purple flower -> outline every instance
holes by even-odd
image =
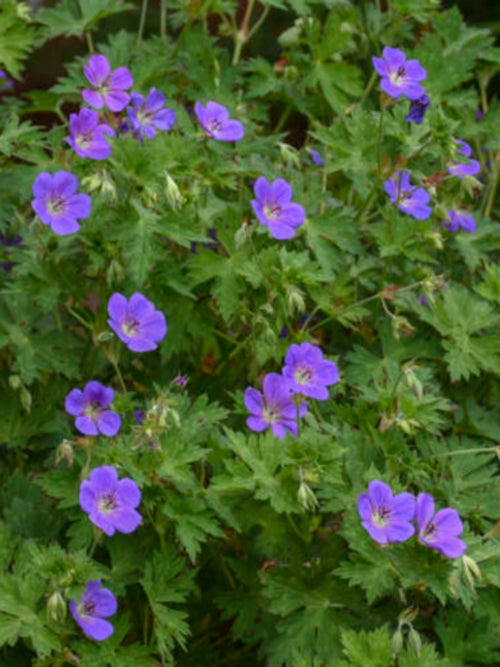
[[[96,436],[100,433],[109,437],[116,435],[121,428],[121,417],[115,412],[108,409],[114,398],[114,390],[104,386],[96,381],[90,381],[85,386],[83,392],[79,389],[73,389],[65,398],[65,408],[68,413],[76,417],[75,426],[81,433],[91,436]]]
[[[320,167],[325,165],[325,163],[321,155],[318,151],[311,149],[307,149],[310,155],[313,164]]]
[[[66,171],[58,171],[53,176],[47,172],[43,172],[37,176],[32,187],[34,198],[31,203],[33,209],[44,224],[49,225],[55,234],[62,236],[77,232],[80,227],[78,220],[87,218],[90,214],[91,208],[91,198],[86,194],[76,194],[79,184],[77,177]]]
[[[187,378],[184,376],[176,376],[178,377],[174,378],[173,383],[177,384],[180,387],[184,387],[187,383]]]
[[[139,409],[135,409],[137,410],[134,410],[134,416],[138,424],[142,424],[143,423],[145,419],[145,415],[143,411]]]
[[[457,233],[460,228],[469,233],[475,233],[477,228],[475,218],[459,210],[449,210],[447,219],[444,222],[445,227],[452,233]]]
[[[253,431],[260,432],[270,427],[274,435],[281,440],[285,437],[287,430],[294,435],[298,435],[297,414],[297,407],[292,401],[287,380],[277,373],[270,373],[265,376],[263,383],[263,394],[250,386],[245,390],[244,397],[245,404],[251,415],[247,420],[248,427]],[[302,403],[299,409],[299,416],[303,417],[307,411],[306,403]]]
[[[395,496],[389,486],[380,480],[370,482],[367,493],[360,494],[358,498],[358,509],[362,522],[362,526],[369,534],[372,539],[381,544],[406,541],[415,533],[415,529],[411,522],[415,515],[415,497],[409,493],[401,493]]]
[[[420,64],[417,60],[407,60],[403,51],[386,46],[383,50],[383,58],[373,57],[372,59],[375,70],[382,78],[380,81],[380,86],[383,91],[393,98],[398,99],[401,95],[405,95],[411,100],[417,100],[425,94],[425,89],[418,82],[425,80],[427,76],[426,70]]]
[[[83,594],[78,604],[72,599],[69,603],[69,608],[74,619],[86,635],[90,638],[98,641],[102,641],[110,637],[114,631],[113,625],[104,619],[114,615],[117,610],[117,602],[113,593],[108,589],[101,587],[101,581],[89,581]]]
[[[151,88],[149,93],[146,97],[135,92],[131,93],[131,102],[132,106],[127,109],[128,116],[131,128],[135,132],[142,138],[145,136],[151,139],[156,135],[157,130],[164,131],[170,130],[176,122],[176,117],[175,112],[171,109],[164,109],[165,100],[165,96],[154,88]]]
[[[165,336],[167,332],[167,325],[165,317],[162,312],[155,310],[155,305],[140,293],[134,293],[128,301],[124,295],[114,292],[108,303],[108,312],[109,316],[108,323],[118,336],[126,345],[131,350],[135,352],[143,352],[155,350],[158,344]]]
[[[411,186],[408,172],[396,172],[393,177],[384,183],[384,189],[389,196],[392,203],[397,203],[399,210],[420,220],[426,219],[431,215],[432,209],[427,205],[430,200],[430,196],[425,189]]]
[[[91,522],[103,531],[107,536],[112,536],[116,531],[127,534],[136,530],[143,518],[136,510],[141,501],[141,493],[136,483],[131,478],[124,478],[118,481],[118,474],[115,468],[111,466],[102,466],[92,470],[88,480],[83,480],[80,486],[79,501],[82,510],[88,514]]]
[[[261,225],[268,226],[273,237],[280,240],[291,238],[295,236],[295,229],[302,225],[306,216],[305,210],[301,205],[291,202],[293,195],[292,187],[283,179],[277,179],[271,184],[263,177],[259,177],[254,184],[254,193],[257,199],[250,202]]]
[[[94,55],[89,58],[88,65],[84,67],[84,72],[85,76],[89,82],[97,90],[85,89],[82,93],[83,99],[91,106],[97,109],[102,109],[106,104],[112,112],[120,112],[127,106],[130,100],[130,94],[123,92],[133,86],[133,77],[129,70],[125,67],[120,67],[112,72],[108,60],[102,55]]]
[[[457,537],[463,532],[463,525],[456,510],[449,508],[440,509],[435,515],[435,505],[433,497],[426,493],[419,493],[416,504],[416,516],[419,541],[429,547],[437,550],[448,558],[458,558],[463,554],[466,548],[466,543]]]
[[[430,305],[428,300],[425,294],[422,294],[419,298],[419,303],[425,307],[429,309],[430,309]]]
[[[198,100],[195,105],[195,113],[200,124],[208,135],[212,138],[221,141],[238,141],[242,139],[244,135],[244,129],[242,123],[229,118],[229,113],[224,106],[212,101],[207,102],[206,108]]]
[[[430,99],[425,93],[422,97],[416,100],[412,100],[411,103],[409,112],[405,119],[408,122],[414,122],[417,124],[421,124],[422,122],[428,107],[430,104]]]
[[[457,152],[465,157],[466,161],[456,162],[452,163],[447,169],[448,173],[456,176],[461,179],[467,176],[473,176],[479,173],[481,169],[480,162],[472,158],[472,150],[469,144],[462,140],[456,140],[456,143],[459,147]]]
[[[475,115],[475,119],[478,123],[479,122],[484,118],[484,113],[479,107],[476,111]]]
[[[326,400],[329,395],[327,386],[338,383],[340,377],[337,365],[333,362],[323,359],[323,351],[318,347],[305,342],[300,345],[293,344],[289,347],[285,359],[285,365],[283,369],[283,376],[287,379],[291,392],[320,400]]]
[[[8,76],[6,72],[2,70],[0,70],[0,91],[4,91],[8,89],[13,87],[14,83],[12,79]]]
[[[89,158],[97,160],[101,160],[105,159],[111,155],[112,151],[106,138],[106,135],[115,135],[113,130],[108,124],[99,124],[99,117],[98,113],[90,109],[84,108],[78,114],[70,114],[70,135],[67,139],[68,144],[74,149],[77,154],[84,158]]]

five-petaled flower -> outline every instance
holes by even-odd
[[[292,202],[293,192],[292,187],[285,180],[278,178],[271,184],[263,177],[259,177],[254,184],[254,192],[256,199],[250,202],[260,223],[265,226],[269,227],[270,232],[273,237],[280,240],[289,239],[295,236],[295,230],[303,224],[306,216],[305,210],[301,205]]]
[[[31,203],[32,207],[42,222],[50,227],[55,234],[62,236],[74,233],[79,230],[80,226],[77,220],[86,218],[90,215],[91,205],[91,198],[86,194],[77,194],[79,182],[76,176],[66,171],[59,171],[52,175],[47,172],[43,172],[38,175],[33,183],[32,190],[34,198]]]
[[[447,172],[461,179],[467,176],[473,176],[479,173],[481,169],[481,165],[479,161],[472,159],[472,150],[469,144],[462,140],[455,140],[458,147],[457,152],[461,157],[461,161],[454,162],[447,168]]]
[[[171,129],[176,121],[176,116],[174,110],[163,108],[165,103],[165,96],[155,88],[151,88],[148,95],[144,96],[132,91],[131,96],[131,105],[127,110],[129,121],[132,131],[136,133],[141,137],[153,138],[157,131],[167,131]]]
[[[101,581],[89,581],[83,594],[78,603],[72,599],[69,603],[69,608],[74,619],[86,635],[90,638],[99,641],[107,640],[114,633],[113,625],[105,619],[115,614],[117,610],[117,600],[113,593],[108,589],[102,588]]]
[[[244,134],[244,129],[241,122],[229,118],[229,112],[224,106],[212,101],[207,102],[205,107],[201,102],[197,101],[195,105],[195,113],[200,124],[206,133],[212,138],[221,141],[225,141],[229,142],[242,140]]]
[[[435,505],[433,497],[427,493],[419,493],[416,504],[416,514],[418,537],[421,543],[438,551],[449,558],[458,558],[463,554],[466,548],[466,543],[458,537],[463,531],[463,525],[456,509],[447,508],[441,509],[435,515]]]
[[[427,76],[426,70],[420,64],[417,60],[407,60],[405,53],[398,49],[386,46],[383,50],[383,58],[375,57],[372,58],[373,64],[377,73],[381,76],[380,85],[381,89],[391,97],[396,99],[405,94],[411,100],[417,100],[425,94],[425,89],[419,82],[425,80]]]
[[[358,509],[362,522],[362,526],[369,534],[372,539],[381,544],[405,541],[412,537],[415,532],[415,528],[411,523],[415,515],[415,499],[412,494],[405,492],[394,496],[390,486],[379,480],[373,480],[368,487],[368,493],[361,493],[358,498]]]
[[[408,122],[414,122],[417,124],[421,124],[425,115],[426,111],[430,104],[430,98],[425,93],[421,98],[411,101],[410,109],[405,119]]]
[[[327,386],[337,383],[340,378],[338,368],[334,362],[323,359],[323,353],[320,348],[304,341],[301,345],[293,344],[289,347],[285,359],[285,365],[283,369],[283,376],[288,380],[291,392],[320,400],[326,400],[329,395]]]
[[[113,389],[104,386],[96,381],[89,381],[82,391],[76,388],[70,391],[65,400],[65,409],[71,415],[76,417],[75,426],[81,433],[91,436],[96,436],[100,433],[109,437],[116,435],[119,431],[121,426],[121,418],[119,414],[109,409],[114,397]]]
[[[460,210],[449,210],[446,220],[444,222],[445,227],[452,233],[457,233],[461,229],[469,233],[476,233],[477,225],[474,217]]]
[[[389,196],[392,203],[397,203],[399,210],[420,220],[426,219],[431,215],[432,209],[428,204],[430,200],[430,196],[424,188],[413,187],[410,183],[410,178],[408,172],[397,172],[391,178],[384,183],[384,189]]]
[[[127,534],[136,530],[142,521],[142,517],[136,510],[141,501],[141,493],[136,483],[130,478],[118,479],[118,474],[115,468],[111,466],[102,466],[92,470],[88,480],[83,480],[80,486],[79,501],[82,510],[89,515],[90,521],[104,532],[107,536],[112,536],[116,531]]]
[[[133,78],[131,72],[125,67],[120,67],[112,72],[108,61],[104,55],[94,55],[89,58],[88,65],[84,67],[84,75],[95,90],[88,89],[84,89],[82,93],[83,99],[91,106],[97,109],[101,109],[106,105],[112,112],[120,112],[127,106],[130,100],[130,95],[124,91],[132,87],[133,83]]]
[[[67,139],[68,144],[74,149],[77,154],[84,158],[89,158],[97,160],[102,160],[107,158],[113,153],[106,137],[107,136],[112,136],[116,133],[109,125],[100,123],[99,114],[91,109],[84,108],[78,114],[70,114],[70,135]]]
[[[275,436],[281,439],[285,437],[287,430],[294,435],[298,435],[297,412],[297,406],[292,401],[288,381],[282,376],[276,373],[270,373],[265,376],[263,383],[263,393],[249,386],[245,391],[244,396],[245,405],[251,414],[247,419],[247,424],[250,429],[257,432],[270,428]],[[306,414],[307,408],[306,404],[302,403],[299,408],[299,416],[302,417]]]
[[[130,350],[137,352],[143,352],[155,350],[167,333],[167,324],[164,314],[156,309],[153,303],[140,293],[134,293],[128,301],[125,296],[119,293],[114,293],[108,303],[109,325]]]

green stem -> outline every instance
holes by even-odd
[[[85,327],[91,331],[93,331],[93,328],[91,324],[84,319],[75,311],[72,308],[67,306],[67,311]]]
[[[160,15],[160,35],[162,40],[166,42],[167,40],[167,0],[161,0]]]
[[[148,4],[148,0],[143,0],[141,10],[140,20],[137,37],[137,45],[140,45],[143,37],[146,18],[147,14]]]
[[[498,186],[499,174],[499,170],[498,161],[495,161],[493,169],[492,178],[488,196],[486,204],[484,211],[484,217],[490,217],[493,207]]]
[[[300,531],[293,520],[291,514],[287,513],[285,513],[285,515],[287,519],[290,526],[297,536],[307,545],[308,541]]]
[[[459,450],[437,454],[432,454],[428,456],[432,457],[442,457],[460,455],[478,453],[494,453],[492,452],[500,453],[500,450],[498,446],[494,446],[490,447],[480,448],[475,448]]]
[[[270,9],[270,5],[266,5],[263,11],[258,19],[252,27],[248,34],[247,41],[249,41],[253,36],[260,28],[269,13]]]
[[[255,4],[255,0],[248,0],[243,19],[240,28],[236,33],[235,38],[235,47],[233,55],[232,64],[235,65],[239,62],[241,55],[242,49],[249,38],[249,25],[252,11]]]
[[[288,103],[279,119],[277,124],[274,130],[276,133],[280,132],[283,127],[288,119],[292,110],[292,104]]]
[[[383,123],[385,107],[383,106],[380,113],[380,117],[378,133],[377,159],[378,167],[378,172],[380,178],[381,176],[382,169],[381,158],[381,148],[383,132]]]
[[[378,75],[376,71],[373,71],[371,76],[365,89],[363,92],[358,104],[361,106],[363,105],[374,86],[377,80]]]
[[[113,356],[111,360],[113,366],[119,381],[119,383],[125,395],[127,393],[127,389],[122,375],[117,361]]]
[[[90,31],[85,33],[86,40],[88,49],[90,54],[94,54],[94,46],[92,36]]]

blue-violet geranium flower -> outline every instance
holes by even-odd
[[[242,123],[236,120],[230,119],[228,110],[222,105],[212,101],[208,101],[205,107],[201,102],[197,101],[195,105],[195,113],[200,124],[208,136],[216,140],[229,142],[242,140],[244,134],[244,129]]]
[[[438,551],[448,558],[459,558],[466,549],[466,543],[457,537],[463,532],[463,525],[456,509],[447,508],[441,509],[435,515],[435,505],[433,497],[427,493],[420,493],[417,498],[416,507],[416,516],[419,541],[425,545]]]
[[[128,301],[123,294],[114,293],[108,303],[108,312],[109,316],[108,323],[118,336],[126,345],[129,349],[135,352],[143,352],[155,350],[167,332],[167,324],[164,314],[156,309],[153,303],[140,293],[134,293]]]
[[[383,58],[375,57],[372,58],[373,64],[377,73],[381,76],[380,85],[381,89],[391,97],[396,99],[405,94],[411,100],[416,100],[420,98],[425,94],[425,90],[419,82],[425,80],[427,76],[426,70],[420,64],[417,60],[407,60],[405,53],[398,49],[386,46],[383,50]]]
[[[288,381],[282,376],[276,373],[270,373],[265,376],[263,383],[263,393],[249,386],[245,391],[244,396],[245,405],[251,414],[247,419],[247,424],[250,429],[257,432],[270,428],[275,436],[282,440],[285,436],[287,431],[296,436],[298,432],[297,415],[297,406],[292,401]],[[298,416],[303,417],[307,411],[306,403],[301,403]]]
[[[472,159],[472,149],[469,144],[462,140],[456,140],[456,144],[458,145],[457,153],[461,156],[460,160],[451,164],[447,169],[447,172],[461,179],[465,178],[467,176],[473,176],[479,173],[481,169],[481,165],[479,161]]]
[[[70,135],[67,139],[67,142],[76,153],[82,157],[97,160],[102,160],[107,158],[112,154],[112,150],[105,136],[114,136],[115,132],[109,125],[100,123],[99,116],[97,112],[87,108],[82,108],[78,114],[70,114]]]
[[[127,110],[130,125],[132,130],[142,138],[145,136],[150,139],[154,137],[157,131],[168,131],[172,128],[176,121],[176,116],[174,110],[163,108],[165,104],[165,96],[153,86],[146,97],[135,92],[131,93],[131,105]]]
[[[362,526],[369,534],[372,539],[381,544],[406,541],[415,533],[415,528],[411,523],[415,515],[415,499],[412,494],[405,492],[394,496],[390,486],[379,480],[373,480],[368,487],[368,493],[361,493],[358,498],[358,509],[362,522]]]
[[[460,210],[449,210],[446,220],[444,222],[445,227],[452,233],[457,233],[461,229],[469,233],[476,233],[477,225],[474,217]]]
[[[289,347],[285,359],[285,365],[283,369],[283,375],[289,383],[290,390],[295,394],[299,394],[319,400],[326,400],[329,395],[327,386],[338,383],[340,377],[338,367],[334,362],[323,359],[323,353],[320,348],[304,341],[301,345],[293,344]]]
[[[384,189],[389,196],[392,203],[397,203],[399,210],[420,220],[426,219],[431,215],[432,209],[428,204],[430,200],[430,196],[424,188],[413,187],[410,183],[410,178],[408,172],[397,172],[391,178],[384,183]]]
[[[127,67],[120,67],[111,72],[110,64],[104,55],[94,55],[89,58],[87,66],[83,67],[85,76],[91,85],[94,86],[95,90],[87,89],[83,90],[82,95],[86,103],[97,109],[101,109],[106,105],[112,112],[120,112],[127,106],[130,100],[130,95],[124,91],[132,87],[133,83],[133,78],[131,73]]]
[[[88,514],[91,522],[103,531],[106,535],[112,536],[116,531],[127,534],[136,530],[142,521],[142,517],[136,510],[141,501],[141,491],[135,482],[129,478],[118,479],[118,474],[115,468],[111,466],[103,466],[92,469],[89,479],[81,482],[79,496],[79,502],[82,510]]]
[[[303,224],[306,216],[304,208],[299,204],[292,202],[293,192],[291,185],[281,178],[276,179],[271,185],[264,177],[259,177],[254,184],[254,191],[256,198],[250,202],[260,223],[269,228],[271,235],[275,238],[280,240],[289,239],[295,236],[295,230]]]
[[[47,172],[40,173],[36,178],[32,186],[32,190],[34,198],[31,203],[32,207],[42,222],[50,227],[55,234],[62,236],[74,233],[79,230],[80,226],[77,220],[86,218],[90,215],[91,207],[91,197],[86,194],[77,194],[79,182],[76,176],[66,171],[59,171],[52,175]]]
[[[111,437],[117,434],[121,427],[121,418],[119,414],[109,409],[114,397],[114,390],[96,381],[89,381],[82,390],[76,388],[70,391],[65,400],[65,409],[71,415],[76,417],[75,426],[83,434],[93,436],[100,434]]]
[[[86,635],[90,638],[99,641],[107,640],[114,633],[113,625],[105,619],[115,614],[117,610],[117,601],[115,596],[109,589],[103,588],[100,581],[89,581],[83,594],[78,603],[72,599],[69,603],[69,608],[74,619]]]

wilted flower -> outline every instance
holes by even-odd
[[[265,376],[263,383],[263,394],[250,386],[245,390],[244,397],[245,404],[251,415],[247,420],[247,424],[250,429],[257,432],[270,428],[275,436],[281,439],[285,437],[287,430],[294,435],[298,435],[297,412],[297,407],[292,401],[287,380],[277,373],[270,373]],[[304,402],[299,409],[299,416],[303,417],[308,409]]]
[[[244,135],[244,128],[240,121],[230,119],[228,110],[224,106],[212,101],[208,101],[205,108],[201,102],[197,101],[195,105],[195,113],[200,124],[208,135],[212,138],[221,141],[237,141],[242,139]]]
[[[92,470],[88,480],[84,480],[80,485],[79,502],[82,510],[88,514],[91,522],[109,536],[113,536],[116,531],[127,534],[136,530],[142,520],[141,516],[136,510],[141,501],[141,493],[136,483],[131,478],[124,478],[118,481],[118,474],[115,468],[111,466],[102,466]]]
[[[407,60],[404,52],[398,49],[389,47],[383,48],[383,58],[375,57],[372,58],[373,64],[378,74],[382,77],[380,81],[380,86],[383,91],[393,98],[398,99],[401,95],[405,95],[411,100],[417,100],[425,94],[425,90],[419,82],[425,80],[427,76],[426,70],[420,64],[417,60]]]
[[[452,233],[457,233],[460,228],[469,233],[475,233],[477,228],[476,222],[473,216],[470,215],[459,210],[448,210],[448,216],[444,222],[445,227]]]
[[[306,342],[300,345],[294,344],[289,347],[285,359],[285,365],[283,369],[283,376],[287,379],[290,388],[293,393],[299,394],[319,400],[325,400],[330,395],[326,386],[338,383],[340,378],[338,368],[334,362],[323,359],[323,353],[320,348]]]
[[[128,301],[124,295],[114,292],[108,303],[108,312],[109,316],[108,323],[118,336],[126,345],[131,350],[135,352],[143,352],[155,350],[168,331],[165,317],[162,312],[156,310],[154,304],[140,293],[134,293]]]
[[[428,107],[430,104],[430,98],[425,93],[421,98],[411,101],[410,110],[405,119],[408,122],[414,122],[417,124],[421,124],[422,122]]]
[[[171,129],[176,121],[176,117],[175,112],[171,109],[164,109],[165,96],[153,86],[146,97],[135,92],[131,93],[131,105],[127,110],[129,120],[131,129],[142,137],[153,138],[157,131],[167,131]]]
[[[466,548],[466,543],[457,537],[463,532],[463,525],[458,513],[455,509],[447,508],[441,509],[435,515],[435,505],[433,497],[427,493],[420,493],[417,498],[416,507],[416,516],[419,541],[429,547],[437,550],[444,555],[450,558],[457,558],[461,556]]]
[[[83,99],[91,106],[97,109],[101,109],[106,105],[112,112],[121,112],[128,104],[130,99],[130,95],[124,91],[130,88],[133,84],[133,78],[131,72],[125,67],[118,68],[112,72],[108,61],[104,55],[94,55],[89,58],[88,65],[84,67],[84,74],[90,84],[96,88],[96,90],[86,89],[82,92]]]
[[[259,177],[253,186],[256,200],[252,200],[251,204],[258,219],[261,224],[268,227],[273,237],[280,240],[288,239],[295,236],[295,229],[302,225],[306,216],[304,208],[300,205],[292,202],[293,190],[289,183],[282,179],[277,179],[271,184],[263,177]]]
[[[78,604],[74,600],[70,600],[69,607],[74,619],[86,635],[90,638],[98,641],[102,641],[110,637],[114,631],[113,625],[104,619],[114,615],[117,610],[117,600],[113,593],[108,589],[102,588],[101,581],[89,581],[83,594]]]
[[[55,234],[62,236],[74,233],[79,230],[80,226],[77,220],[86,218],[90,215],[91,205],[91,197],[86,194],[76,194],[79,184],[77,177],[66,171],[58,171],[53,176],[47,172],[43,172],[37,176],[32,187],[34,198],[31,203],[32,207],[40,219],[45,225],[49,225]]]
[[[391,178],[384,183],[384,189],[389,196],[392,203],[397,203],[399,210],[420,220],[426,219],[430,216],[432,211],[431,207],[427,205],[430,200],[430,196],[424,188],[419,188],[413,187],[410,183],[410,178],[408,172],[397,172]]]
[[[456,140],[456,144],[459,146],[457,153],[462,156],[461,161],[452,163],[447,169],[448,173],[456,176],[461,179],[467,176],[473,176],[479,173],[481,169],[480,162],[472,158],[472,150],[469,144],[462,140]]]
[[[99,118],[99,114],[91,109],[84,108],[78,114],[70,114],[70,135],[67,139],[68,144],[74,149],[77,154],[84,158],[89,158],[97,160],[104,160],[113,153],[105,136],[115,135],[113,130],[109,125],[100,123]]]
[[[326,164],[325,163],[321,155],[318,151],[311,149],[307,149],[310,155],[312,161],[314,165],[319,166],[323,166]]]
[[[368,532],[372,539],[381,544],[406,541],[415,533],[415,528],[411,523],[415,515],[415,499],[413,495],[405,492],[394,496],[390,486],[379,480],[373,480],[368,487],[368,493],[361,493],[358,498],[358,509],[362,522],[363,528]]]
[[[84,388],[83,392],[79,389],[73,389],[65,398],[65,408],[68,413],[76,417],[75,426],[81,433],[91,436],[96,436],[100,433],[109,437],[116,435],[121,427],[121,416],[113,411],[108,409],[114,398],[114,390],[104,386],[96,381],[89,381]]]

